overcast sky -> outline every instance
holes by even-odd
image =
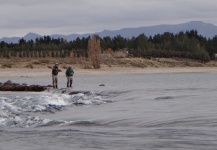
[[[113,30],[130,27],[137,27],[164,24],[175,24],[184,23],[190,21],[201,21],[217,25],[217,0],[0,0],[0,38],[7,37],[17,36],[21,37],[30,32],[33,32],[41,35],[60,34],[64,34],[66,35],[74,33],[92,33],[105,30]]]

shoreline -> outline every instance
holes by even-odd
[[[13,77],[47,77],[51,75],[52,66],[57,62],[60,64],[59,69],[63,71],[59,73],[59,76],[65,76],[65,71],[68,66],[72,66],[75,72],[74,76],[89,76],[112,75],[137,74],[143,74],[166,73],[178,73],[199,72],[217,72],[217,61],[212,61],[205,63],[199,62],[195,60],[190,59],[170,58],[154,58],[150,59],[138,58],[113,58],[107,59],[102,61],[100,69],[90,69],[92,64],[85,59],[79,58],[40,58],[34,59],[30,58],[20,59],[16,58],[12,59],[7,59],[3,58],[5,59],[0,59],[0,77],[8,78]]]
[[[206,72],[217,72],[217,67],[172,67],[152,68],[142,68],[124,67],[103,67],[99,69],[86,69],[74,68],[75,74],[74,76],[88,76],[92,75],[97,76],[108,74],[109,75],[113,75],[132,74],[146,74],[165,73],[179,73]],[[36,68],[32,69],[28,68],[0,68],[0,77],[44,77],[51,76],[51,68]],[[63,71],[59,73],[59,76],[65,75],[65,69],[61,68],[59,68]]]

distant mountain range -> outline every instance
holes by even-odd
[[[186,32],[184,31],[197,30],[199,34],[207,38],[213,38],[216,34],[217,36],[217,26],[213,25],[214,24],[205,23],[201,21],[192,21],[190,22],[173,25],[163,25],[147,26],[135,28],[122,28],[124,29],[109,31],[111,30],[106,30],[99,32],[83,34],[72,34],[66,35],[56,34],[48,35],[52,38],[56,38],[55,39],[59,38],[63,38],[67,40],[68,41],[72,41],[76,39],[78,37],[80,38],[85,37],[85,38],[91,35],[96,34],[100,36],[101,37],[109,36],[110,37],[114,37],[118,35],[120,35],[123,37],[127,38],[136,37],[141,34],[144,33],[147,37],[156,35],[157,34],[162,34],[165,32],[175,33],[174,34],[181,32],[180,31]],[[41,35],[34,33],[29,32],[31,33],[29,33],[23,37],[4,37],[0,39],[0,41],[4,41],[8,43],[18,43],[18,41],[22,38],[28,41],[29,40],[35,40],[36,38],[44,36],[45,35]]]

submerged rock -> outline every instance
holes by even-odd
[[[92,92],[88,91],[71,91],[69,94],[69,95],[73,95],[81,93],[86,94],[90,94]]]
[[[156,97],[155,100],[161,100],[174,99],[174,97],[170,96],[163,96],[161,97]]]
[[[51,86],[32,85],[23,84],[15,83],[11,82],[13,81],[8,80],[7,82],[3,83],[0,84],[0,91],[26,91],[39,92],[44,91]]]

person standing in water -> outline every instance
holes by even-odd
[[[58,80],[57,76],[60,71],[61,73],[61,70],[59,70],[58,65],[58,63],[57,63],[53,66],[52,71],[52,78],[53,84],[53,88],[58,88]]]
[[[65,75],[66,73],[67,83],[67,87],[72,87],[73,77],[74,72],[71,66],[69,66],[66,70]]]

